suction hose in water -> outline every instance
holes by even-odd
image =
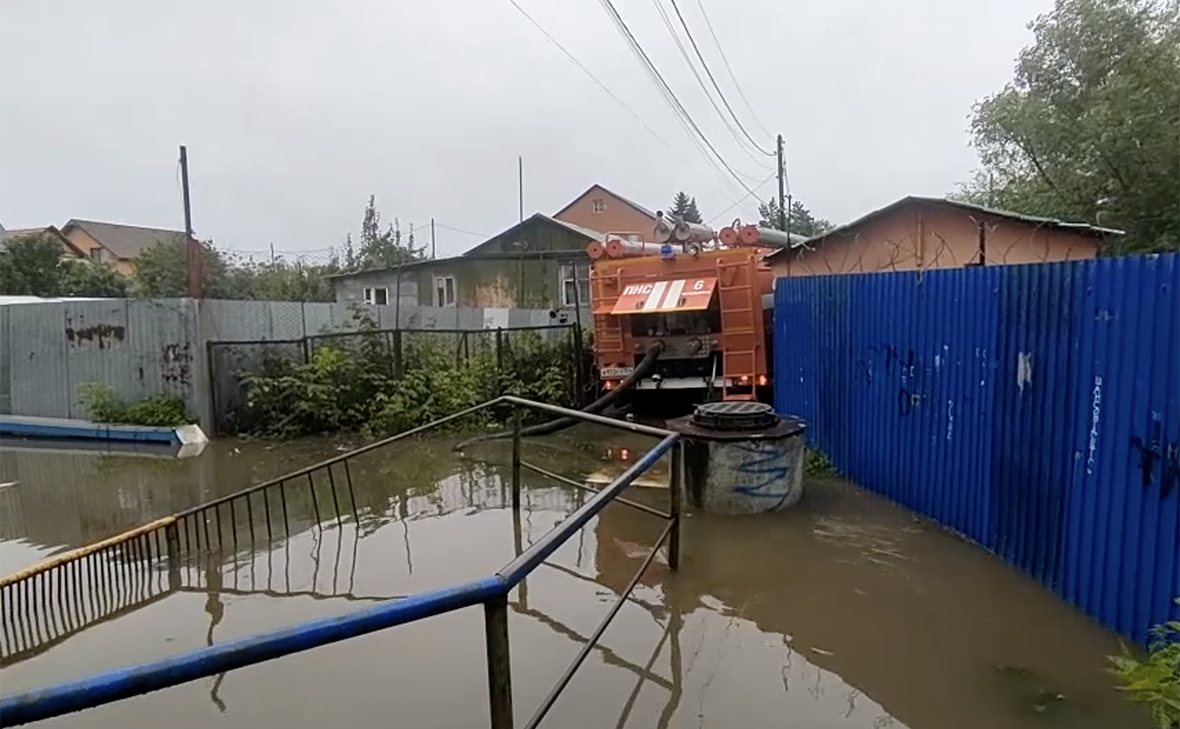
[[[644,357],[629,376],[620,382],[618,386],[584,408],[582,412],[593,414],[598,414],[619,399],[623,393],[631,389],[654,369],[657,360],[664,348],[663,342],[657,342],[649,347]],[[522,428],[521,437],[548,435],[573,426],[582,421],[572,417],[562,417],[548,422]],[[458,451],[477,443],[504,439],[513,437],[514,431],[509,430],[496,433],[477,436],[461,442],[452,449]]]

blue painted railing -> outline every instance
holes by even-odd
[[[1061,263],[888,273],[779,278],[775,296],[775,409],[809,421],[809,438],[849,478],[964,534],[1016,566],[1109,627],[1138,641],[1147,641],[1151,627],[1180,615],[1174,600],[1180,593],[1180,269],[1180,254],[1166,254]]]
[[[525,727],[537,727],[630,595],[663,543],[668,541],[668,564],[673,571],[679,567],[680,501],[683,457],[678,434],[666,430],[607,418],[505,395],[472,409],[330,460],[334,463],[421,432],[462,415],[496,405],[512,404],[516,411],[513,447],[512,508],[520,510],[522,468],[554,477],[558,482],[596,492],[593,497],[495,574],[477,580],[384,603],[336,617],[319,619],[64,683],[0,699],[0,725],[11,726],[38,721],[118,701],[378,631],[480,604],[484,605],[492,729],[510,729],[514,726],[508,636],[508,593],[611,502],[619,502],[665,518],[668,523],[636,574]],[[615,480],[600,490],[550,473],[521,460],[519,408],[530,408],[662,439]],[[621,498],[623,492],[662,457],[671,452],[672,463],[668,513]],[[312,472],[320,464],[238,493],[246,495],[272,483],[279,484]],[[221,504],[238,496],[232,494],[217,501]],[[189,511],[204,514],[207,505]],[[170,535],[169,546],[178,540]]]

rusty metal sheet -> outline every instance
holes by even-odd
[[[697,277],[626,285],[609,313],[617,315],[626,314],[704,310],[708,307],[717,285],[717,277]]]

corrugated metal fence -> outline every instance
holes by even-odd
[[[1173,599],[1180,594],[1180,257],[1171,254],[1066,263],[778,279],[776,287],[775,329],[776,409],[809,420],[808,438],[852,480],[928,516],[982,544],[1116,631],[1143,642],[1151,626],[1178,614]]]

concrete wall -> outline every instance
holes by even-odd
[[[850,273],[956,268],[979,263],[979,223],[984,222],[985,265],[996,265],[1064,261],[1091,258],[1097,256],[1100,240],[1095,236],[1036,225],[1023,221],[939,205],[920,204],[907,206],[831,236],[815,247],[772,257],[770,261],[776,277]]]
[[[205,427],[212,419],[208,342],[217,341],[295,340],[310,335],[346,330],[353,321],[349,304],[283,302],[110,299],[94,301],[43,302],[0,306],[0,413],[65,418],[87,418],[87,413],[78,398],[78,386],[85,382],[107,382],[125,400],[133,401],[159,394],[174,394],[182,399]],[[555,324],[548,310],[445,308],[403,305],[395,321],[395,307],[368,307],[376,315],[381,328],[477,330]],[[589,311],[583,311],[583,322],[589,322]]]

